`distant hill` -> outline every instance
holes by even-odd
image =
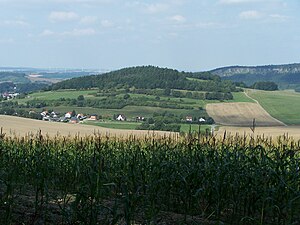
[[[11,72],[0,72],[0,82],[6,82],[23,83],[30,83],[30,80],[25,76],[27,75],[23,73]]]
[[[277,65],[255,66],[232,66],[214,69],[215,70],[210,71],[211,73],[219,76],[225,80],[230,80],[236,82],[243,82],[248,85],[252,85],[254,83],[258,81],[270,81],[274,82],[278,84],[280,88],[295,88],[300,87],[300,63],[294,63],[296,64]]]
[[[189,73],[191,72],[180,72],[173,69],[154,67],[156,66],[140,66],[138,67],[134,67],[126,68],[98,75],[86,76],[72,79],[53,84],[52,88],[53,90],[62,89],[86,89],[90,88],[109,89],[116,88],[118,89],[123,88],[152,89],[174,89],[196,91],[202,91],[229,92],[236,91],[236,87],[232,82],[226,81],[222,81],[219,76],[214,75],[209,72]]]

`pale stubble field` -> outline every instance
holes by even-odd
[[[0,115],[0,126],[5,134],[8,136],[24,136],[29,134],[34,135],[41,131],[43,135],[47,135],[51,137],[58,136],[73,136],[77,135],[81,136],[85,136],[97,134],[104,135],[122,137],[127,137],[131,135],[138,136],[152,135],[156,135],[161,136],[170,134],[170,132],[154,131],[156,132],[151,131],[129,130],[114,129],[104,128],[96,126],[85,125],[81,124],[74,124],[54,122],[43,121],[24,118],[19,117],[9,116]]]

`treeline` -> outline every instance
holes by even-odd
[[[41,115],[32,111],[33,112],[28,111],[28,109],[25,109],[25,106],[21,104],[17,104],[19,103],[16,101],[2,101],[0,105],[0,114],[3,115],[9,115],[22,117],[34,119],[41,119]]]
[[[136,94],[142,94],[158,96],[162,96],[180,98],[200,99],[201,100],[232,100],[233,96],[231,92],[204,92],[190,91],[172,90],[168,88],[166,89],[135,89],[128,92],[130,92]]]
[[[135,129],[142,130],[158,130],[167,131],[180,132],[181,125],[179,124],[184,123],[186,123],[185,116],[183,115],[178,115],[168,112],[165,112],[161,113],[154,113],[152,117],[148,118],[140,125]],[[206,119],[204,123],[205,124],[213,124],[214,120],[210,117],[209,117],[205,111],[199,111],[200,116],[196,117],[194,117],[192,122],[190,123],[199,123],[199,118],[204,118]]]
[[[128,105],[135,106],[145,106],[158,107],[174,109],[189,109],[187,110],[193,109],[193,107],[186,105],[175,103],[171,101],[163,100],[156,98],[155,100],[145,97],[138,97],[132,98],[127,94],[122,97],[119,96],[115,97],[111,96],[103,98],[95,99],[89,99],[89,98],[81,100],[82,99],[61,98],[57,100],[40,100],[36,99],[30,100],[26,102],[26,108],[42,108],[52,106],[50,107],[65,106],[84,107],[88,107],[108,109],[121,109]]]
[[[0,82],[6,82],[23,83],[30,83],[30,80],[25,76],[27,75],[23,73],[13,72],[0,72]]]
[[[222,81],[208,72],[202,73],[190,73],[180,72],[176,70],[151,66],[143,66],[139,67],[135,67],[127,68],[115,71],[100,75],[87,76],[63,81],[52,85],[51,90],[64,89],[81,89],[98,88],[102,90],[114,88],[120,89],[121,88],[131,88],[133,87],[139,89],[154,89],[158,88],[163,89],[174,89],[196,91],[219,92],[228,92],[237,91],[236,86],[230,81]],[[191,77],[207,80],[204,82],[195,82],[186,78]]]
[[[255,82],[251,87],[251,88],[260,90],[273,91],[278,90],[278,85],[276,83],[272,82]]]
[[[235,82],[235,85],[241,87],[246,88],[250,88],[260,90],[273,91],[278,90],[278,85],[276,83],[272,82],[255,82],[255,83],[251,85],[247,85],[243,82]]]
[[[40,90],[45,89],[49,86],[49,84],[37,82],[31,83],[16,83],[9,81],[5,82],[1,82],[0,85],[0,93],[9,92],[28,93]]]

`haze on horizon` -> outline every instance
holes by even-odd
[[[153,65],[189,71],[201,71],[231,65],[262,65],[292,63],[299,62],[300,43],[300,1],[295,0],[128,0],[0,0],[0,56],[1,66],[52,67],[115,69],[135,65]]]

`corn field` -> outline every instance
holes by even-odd
[[[300,144],[285,136],[274,140],[262,137],[253,138],[240,136],[224,137],[219,140],[215,137],[200,135],[137,138],[132,136],[127,138],[106,137],[98,135],[87,137],[64,137],[48,138],[40,133],[35,136],[27,136],[23,138],[0,136],[0,224],[300,224]]]

